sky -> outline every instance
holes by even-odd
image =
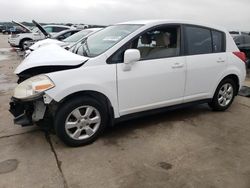
[[[132,20],[155,19],[182,19],[209,23],[225,27],[229,30],[235,30],[250,31],[250,16],[249,12],[250,8],[250,0],[170,0],[92,0],[0,0],[0,21],[9,21],[13,20],[22,21],[30,21],[34,19],[38,22],[76,23],[94,24],[107,25]]]

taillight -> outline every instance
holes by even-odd
[[[235,55],[244,62],[246,63],[247,59],[245,53],[243,52],[233,52],[234,56]]]

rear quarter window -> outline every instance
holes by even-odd
[[[223,32],[212,30],[213,48],[213,52],[216,53],[225,52],[225,34]]]

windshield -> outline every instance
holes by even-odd
[[[75,46],[70,51],[79,55],[81,55],[89,57],[93,57],[97,56],[101,54],[116,44],[124,38],[142,26],[143,25],[138,25],[120,24],[122,25],[118,25],[110,26],[98,32],[91,35],[79,45]]]
[[[65,42],[77,42],[78,41],[93,31],[91,30],[83,30],[79,32],[78,32],[71,36],[63,40]]]

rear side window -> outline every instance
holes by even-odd
[[[215,53],[224,52],[225,50],[224,43],[225,45],[224,38],[224,34],[221,32],[212,30],[214,31],[212,31],[213,45],[213,52]]]
[[[197,27],[190,26],[186,26],[185,28],[186,46],[185,44],[186,51],[188,55],[192,55],[205,54],[212,53],[212,42],[211,33],[209,29]]]

